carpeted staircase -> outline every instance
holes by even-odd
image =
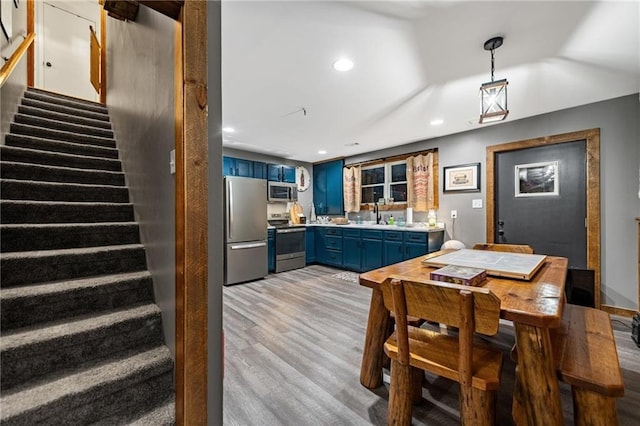
[[[153,298],[152,278],[146,267],[144,247],[140,244],[139,235],[106,108],[99,104],[29,88],[25,93],[4,144],[0,146],[0,334],[0,425],[34,425],[119,424],[164,425],[174,423],[173,361],[169,349],[164,345],[160,311]]]

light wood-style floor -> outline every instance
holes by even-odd
[[[371,290],[356,284],[356,274],[316,265],[267,277],[255,282],[226,287],[223,291],[224,305],[225,358],[224,377],[224,425],[386,425],[388,398],[388,375],[385,385],[372,392],[359,384],[359,371]],[[630,337],[630,319],[616,317],[613,321],[626,388],[624,397],[618,399],[619,425],[640,425],[640,351]],[[423,393],[423,402],[413,409],[413,425],[459,425],[458,388],[456,383],[428,375]],[[506,322],[493,342],[504,349],[505,353],[501,391],[498,396],[497,422],[501,425],[511,425],[511,397],[515,367],[508,354],[514,341],[511,328]],[[562,385],[565,425],[573,425],[570,387]]]

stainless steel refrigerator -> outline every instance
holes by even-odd
[[[253,280],[265,277],[268,273],[267,222],[267,180],[230,176],[224,178],[225,192],[225,257],[224,286]]]

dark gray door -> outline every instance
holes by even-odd
[[[586,142],[582,140],[498,153],[496,157],[495,177],[496,181],[495,230],[494,241],[498,243],[519,244],[528,244],[534,249],[535,253],[567,257],[571,268],[587,268],[586,195]],[[557,194],[553,194],[556,183]],[[554,172],[554,164],[558,165]]]

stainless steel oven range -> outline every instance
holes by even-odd
[[[288,213],[273,215],[270,217],[269,224],[275,226],[275,272],[277,273],[300,268],[305,267],[306,263],[306,227],[303,225],[290,225],[289,220]]]

